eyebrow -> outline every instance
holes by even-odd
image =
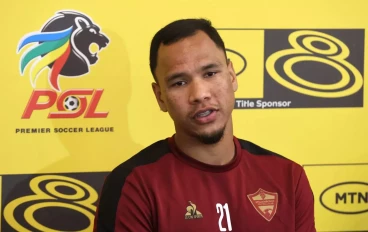
[[[205,71],[212,68],[217,68],[221,66],[220,64],[216,63],[211,63],[209,64],[204,66],[200,68],[201,71]]]
[[[167,82],[170,82],[178,78],[180,78],[186,75],[188,75],[184,72],[178,72],[180,73],[175,73],[168,76],[166,79]],[[221,66],[217,63],[211,63],[209,64],[208,64],[204,66],[200,67],[201,72],[202,71],[205,71],[212,68],[217,68]]]

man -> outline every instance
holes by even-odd
[[[234,94],[238,87],[236,76],[231,61],[227,59],[223,41],[209,21],[201,19],[186,19],[173,22],[157,32],[152,41],[150,52],[150,68],[156,82],[151,85],[161,111],[168,112],[174,123],[176,132],[173,136],[154,143],[114,169],[106,179],[100,198],[95,220],[95,231],[100,232],[114,231],[119,232],[126,231],[143,232],[152,231],[169,232],[192,231],[237,231],[310,232],[315,231],[314,218],[314,201],[312,192],[303,168],[292,161],[233,135],[232,111],[235,99]]]

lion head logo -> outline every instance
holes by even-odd
[[[98,53],[91,53],[90,48],[91,44],[97,44],[100,50],[106,47],[110,41],[108,37],[102,33],[100,27],[93,22],[91,18],[79,12],[73,11],[60,11],[44,24],[40,32],[35,32],[27,34],[21,39],[17,48],[17,54],[28,44],[35,44],[24,51],[20,61],[20,72],[22,76],[27,66],[33,61],[30,70],[30,78],[31,84],[34,89],[39,75],[45,68],[49,67],[49,73],[48,78],[51,88],[57,91],[61,91],[59,80],[60,76],[72,78],[79,77],[89,72],[90,66],[96,64],[98,60]]]

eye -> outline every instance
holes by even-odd
[[[184,81],[181,81],[177,82],[172,85],[173,87],[177,87],[185,85],[187,83]]]
[[[217,72],[207,72],[205,75],[205,77],[210,77],[214,76]]]
[[[97,34],[96,30],[92,28],[90,28],[89,31],[94,34]]]

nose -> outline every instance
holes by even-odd
[[[210,88],[209,83],[202,79],[196,79],[198,80],[194,80],[190,83],[189,92],[190,90],[189,96],[189,100],[191,104],[197,104],[210,99],[211,97]]]

